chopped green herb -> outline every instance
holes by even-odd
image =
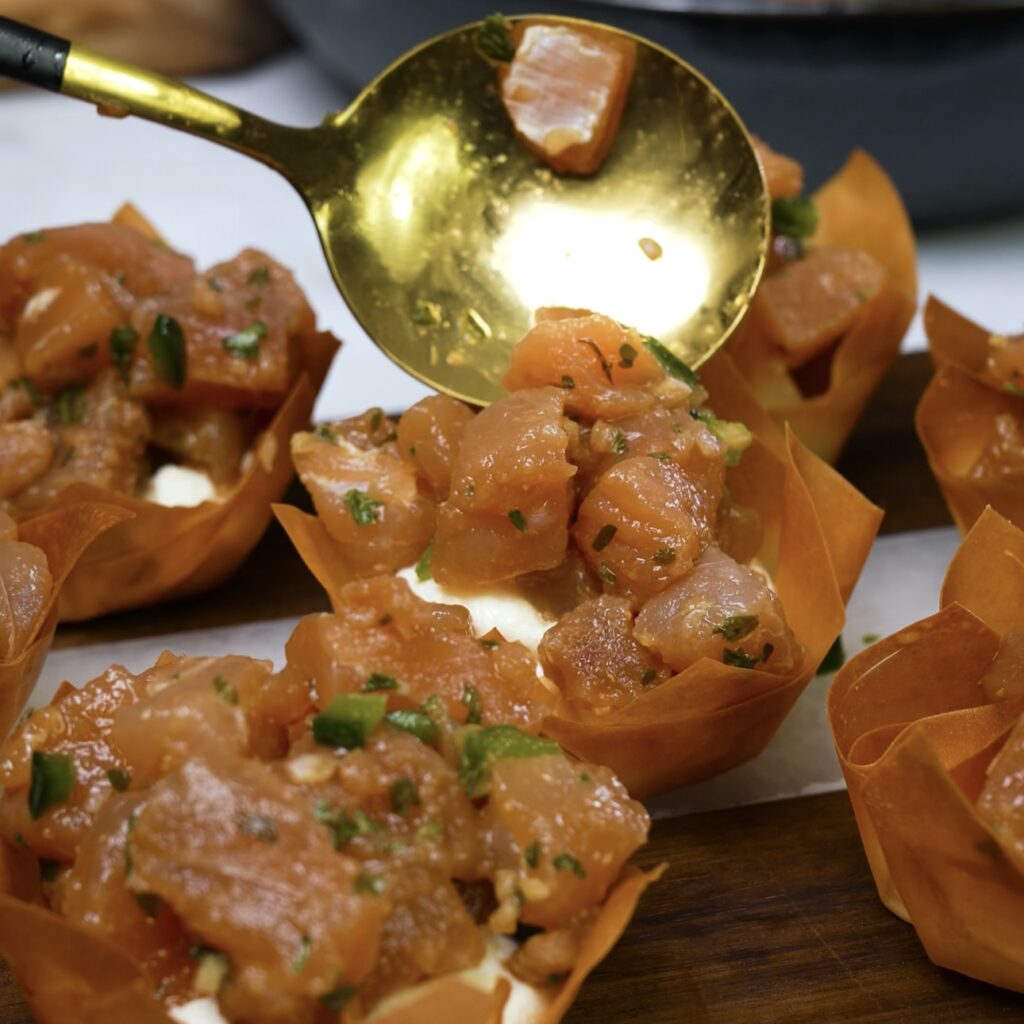
[[[121,769],[116,768],[110,769],[106,772],[108,780],[115,791],[122,792],[128,788],[131,782],[131,774]]]
[[[427,745],[435,745],[439,736],[438,727],[434,722],[425,712],[411,709],[398,709],[387,713],[385,717],[389,724],[396,728],[410,733]]]
[[[214,276],[207,277],[207,284],[210,289],[215,292],[222,292],[222,287],[221,282]]]
[[[672,564],[676,559],[676,552],[674,548],[670,547],[665,547],[657,550],[652,557],[652,561],[657,565],[665,565]]]
[[[56,880],[61,867],[60,861],[41,858],[39,861],[40,879],[44,882],[50,883]]]
[[[579,774],[579,778],[581,783],[588,784],[592,781],[591,775],[586,770],[582,770]]]
[[[297,974],[301,973],[306,967],[309,961],[311,951],[312,943],[311,937],[307,934],[303,933],[300,939],[299,946],[290,965],[292,973]]]
[[[473,481],[469,481],[466,485],[464,489],[464,493],[465,497],[470,498],[474,497],[475,491],[475,485]]]
[[[575,388],[575,382],[573,377],[567,374],[563,374],[561,378],[561,384],[564,389],[571,390]]]
[[[393,810],[402,817],[406,817],[410,808],[421,806],[421,800],[416,786],[412,779],[403,776],[391,785],[389,792]]]
[[[415,839],[420,842],[438,843],[444,838],[445,829],[443,823],[437,820],[431,819],[422,823],[417,829],[415,833]]]
[[[383,876],[362,872],[354,878],[353,887],[353,891],[359,894],[365,894],[380,895],[386,890],[387,886],[386,880]]]
[[[712,633],[722,636],[727,642],[734,643],[748,635],[759,625],[759,619],[757,615],[741,614],[727,617],[712,629]]]
[[[54,407],[59,422],[63,425],[73,425],[83,423],[87,410],[87,401],[81,386],[73,385],[60,392],[55,398]]]
[[[236,819],[239,830],[245,835],[264,842],[275,842],[278,837],[277,827],[274,819],[266,815],[256,814],[240,813]]]
[[[628,343],[623,343],[620,347],[619,351],[620,357],[619,367],[626,369],[631,368],[639,353],[635,347]]]
[[[321,800],[314,806],[314,814],[318,822],[324,825],[331,834],[335,850],[340,850],[351,840],[372,830],[362,828],[359,821],[351,817],[342,809],[332,810],[329,801]],[[363,814],[365,821],[370,822]]]
[[[617,577],[613,570],[606,564],[601,562],[598,568],[598,574],[601,579],[608,584],[613,585],[617,583]]]
[[[485,57],[504,63],[511,62],[515,55],[515,47],[512,41],[509,24],[499,12],[485,17],[474,41],[477,48]]]
[[[31,780],[28,795],[28,808],[32,821],[38,820],[49,807],[67,800],[72,792],[76,777],[76,768],[74,759],[70,755],[40,751],[33,751],[31,759]]]
[[[23,237],[24,241],[31,244],[35,244],[46,240],[48,236],[44,231],[38,230],[25,234]]]
[[[362,693],[371,692],[379,690],[399,690],[400,684],[395,678],[379,672],[372,672],[362,687]]]
[[[19,380],[20,385],[24,389],[30,400],[34,405],[38,405],[42,404],[42,397],[31,380],[26,376],[22,376]]]
[[[600,347],[591,339],[582,337],[579,341],[590,348],[595,354],[599,362],[602,371],[610,383],[612,380],[612,367],[610,362],[608,361]]]
[[[662,343],[657,339],[651,336],[645,336],[643,345],[652,354],[667,374],[681,381],[692,388],[697,386],[699,382],[698,377],[691,368],[684,363]]]
[[[482,719],[482,702],[478,691],[474,685],[466,684],[460,701],[468,708],[466,720],[467,724],[479,724]]]
[[[726,466],[731,467],[737,465],[743,452],[749,447],[754,439],[750,431],[742,422],[721,420],[708,410],[702,409],[691,410],[691,416],[705,424],[714,436],[718,438],[726,447]]]
[[[418,581],[425,582],[432,578],[431,563],[431,558],[434,545],[434,541],[432,539],[428,544],[415,567],[415,574]]]
[[[678,422],[672,422],[672,429],[675,434],[682,434],[685,429],[685,424]]]
[[[541,846],[540,842],[536,840],[529,845],[524,849],[523,857],[524,861],[529,868],[537,868],[540,860],[541,852]]]
[[[813,236],[818,227],[819,219],[817,208],[811,199],[805,197],[787,198],[780,197],[773,200],[771,206],[772,233],[798,239],[805,239]]]
[[[837,671],[844,664],[846,657],[841,635],[835,640],[818,667],[815,674],[820,676]]]
[[[269,283],[270,279],[270,273],[269,268],[265,265],[260,265],[253,269],[249,274],[246,280],[246,285],[251,286],[263,286]]]
[[[357,526],[366,526],[374,524],[377,520],[377,509],[382,506],[382,502],[372,499],[363,491],[353,488],[345,493],[343,500]]]
[[[413,323],[422,326],[434,326],[440,323],[442,319],[442,307],[437,303],[424,300],[417,300],[412,316]]]
[[[723,662],[727,665],[748,669],[752,669],[760,662],[766,661],[775,648],[772,644],[766,643],[763,647],[761,653],[756,655],[751,655],[739,648],[735,649],[725,648],[723,655]]]
[[[466,731],[462,743],[460,769],[460,778],[467,791],[472,795],[477,794],[489,776],[490,765],[496,760],[507,758],[528,758],[561,753],[561,748],[557,742],[524,733],[512,726],[500,725]]]
[[[378,407],[372,410],[370,414],[369,427],[371,432],[377,431],[380,427],[383,420],[383,410]]]
[[[332,444],[337,445],[339,442],[338,435],[329,427],[325,425],[320,425],[315,428],[315,436]]]
[[[312,719],[313,738],[318,744],[331,747],[355,748],[363,746],[368,736],[384,719],[387,706],[387,697],[382,694],[364,694],[346,693],[335,696],[323,711]]]
[[[880,635],[875,633],[864,633],[861,638],[861,642],[863,646],[869,646],[877,643],[880,639]]]
[[[651,452],[653,453],[648,453],[650,457],[660,462],[667,462],[672,458],[667,452]]]
[[[187,355],[184,335],[181,327],[177,320],[167,314],[158,313],[147,339],[147,343],[156,376],[177,390],[181,390],[185,385],[187,365]]]
[[[14,836],[14,840],[16,845],[27,850],[28,846],[21,831],[17,831]]]
[[[621,456],[626,454],[628,450],[628,442],[622,431],[618,428],[614,428],[612,434],[610,445],[612,452]]]
[[[238,704],[239,697],[236,687],[222,675],[216,675],[212,681],[212,685],[215,690],[227,704],[234,705]]]
[[[222,339],[222,347],[233,354],[248,360],[254,360],[258,358],[260,349],[260,340],[266,336],[267,330],[265,322],[257,320],[242,330]]]
[[[89,360],[93,358],[98,354],[98,343],[92,343],[78,348],[77,353],[78,358]]]
[[[318,998],[319,1003],[329,1009],[336,1012],[342,1011],[347,1004],[355,995],[357,990],[354,986],[340,985],[329,991]]]
[[[497,640],[486,638],[478,640],[479,645],[486,650],[496,650],[500,645]]]
[[[527,528],[527,522],[525,517],[521,511],[517,508],[512,508],[507,514],[510,521],[515,528],[523,533]]]
[[[75,450],[74,446],[68,446],[61,457],[60,462],[60,466],[63,467],[69,464],[74,458],[75,454]]]
[[[108,342],[113,363],[117,368],[123,380],[127,381],[129,377],[129,369],[138,341],[139,336],[135,328],[129,325],[122,325],[112,329]]]
[[[640,681],[642,686],[646,686],[653,682],[657,676],[657,671],[653,667],[649,667],[643,671]]]
[[[599,551],[604,549],[611,541],[617,532],[617,526],[613,524],[605,524],[599,530],[592,543],[593,550]]]
[[[573,855],[567,852],[563,852],[554,857],[552,863],[556,870],[569,871],[581,879],[586,879],[586,872],[581,862]]]

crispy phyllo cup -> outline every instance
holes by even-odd
[[[866,153],[856,150],[839,172],[811,197],[818,214],[817,226],[807,246],[808,261],[796,259],[774,279],[780,283],[788,271],[810,274],[811,258],[823,264],[812,276],[818,279],[801,285],[796,273],[792,281],[775,284],[770,271],[749,313],[728,348],[759,400],[779,422],[788,422],[801,442],[828,462],[835,462],[863,409],[897,354],[916,307],[917,280],[914,235],[898,191],[881,167]],[[845,306],[836,295],[850,290]]]
[[[877,531],[882,512],[804,446],[788,428],[783,434],[753,399],[732,361],[724,356],[701,372],[717,415],[746,423],[755,438],[729,479],[734,500],[760,514],[765,539],[758,557],[774,586],[803,655],[792,674],[780,674],[703,659],[625,705],[602,714],[573,710],[564,702],[544,722],[544,731],[578,756],[610,766],[636,796],[643,797],[680,787],[726,771],[758,755],[770,740],[814,674],[844,624],[845,607]]]
[[[1024,389],[1016,381],[1020,374],[1015,365],[1022,341],[991,333],[931,296],[924,309],[924,325],[937,371],[920,400],[916,414],[917,432],[954,521],[962,532],[967,532],[988,505],[1016,524],[1024,526]]]
[[[56,628],[61,591],[83,554],[100,535],[128,519],[131,513],[110,505],[74,504],[45,514],[20,525],[12,557],[3,561],[2,600],[0,604],[0,628],[4,635],[5,652],[0,661],[0,737],[6,736],[25,705],[38,677]],[[19,558],[28,545],[45,554],[45,570]],[[46,588],[43,594],[25,594],[26,584]],[[7,541],[0,541],[0,556],[4,556]]]
[[[990,508],[978,517],[948,569],[938,613],[877,643],[850,661],[836,677],[827,702],[833,735],[867,857],[883,904],[913,925],[929,957],[939,966],[1024,993],[1024,866],[1020,821],[1014,819],[1013,800],[1021,801],[1020,757],[1024,703],[1019,646],[1024,619],[1024,534]]]
[[[271,503],[282,496],[293,474],[288,445],[292,434],[308,425],[317,391],[338,345],[331,335],[324,333],[305,338],[301,350],[302,370],[279,409],[253,443],[238,482],[219,500],[208,500],[194,507],[171,507],[80,482],[72,484],[59,493],[50,508],[67,508],[82,502],[99,502],[126,510],[125,521],[94,543],[67,580],[60,597],[60,620],[78,621],[121,610],[188,596],[218,585],[231,575],[262,536],[271,518]]]

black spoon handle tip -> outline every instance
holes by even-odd
[[[0,74],[28,84],[54,91],[60,91],[70,45],[67,41],[11,19],[0,17]]]

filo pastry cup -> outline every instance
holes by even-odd
[[[112,612],[192,595],[216,586],[231,576],[265,531],[271,517],[271,504],[282,496],[293,474],[288,442],[292,434],[308,425],[317,393],[337,349],[337,341],[328,333],[303,336],[296,353],[299,368],[289,393],[265,429],[255,438],[239,481],[222,499],[206,501],[196,507],[170,507],[84,483],[73,483],[58,494],[46,512],[86,502],[99,503],[124,509],[124,521],[103,537],[87,551],[66,582],[59,601],[61,621],[81,621]]]
[[[704,658],[617,709],[580,710],[559,697],[541,730],[577,756],[611,767],[636,798],[650,796],[713,776],[755,757],[769,741],[811,678],[844,624],[845,607],[877,531],[882,512],[800,443],[790,430],[781,431],[754,399],[732,361],[725,355],[701,370],[702,382],[710,394],[709,403],[719,417],[744,422],[755,438],[736,468],[730,470],[729,488],[736,503],[757,511],[765,533],[759,560],[770,576],[803,655],[792,674],[781,674],[733,666]],[[306,564],[331,597],[356,575],[321,520],[291,507],[275,506],[276,514]]]
[[[727,348],[760,401],[780,423],[787,422],[801,442],[828,462],[835,462],[866,404],[897,355],[916,308],[917,282],[914,234],[906,211],[893,182],[869,155],[857,149],[835,176],[812,196],[820,219],[807,248],[851,250],[869,255],[885,271],[880,285],[856,312],[849,324],[822,351],[797,368],[773,340],[765,310],[764,281],[748,315]]]
[[[25,594],[26,579],[22,569],[14,569],[20,578],[0,582],[3,592],[0,602],[0,628],[5,638],[0,667],[0,739],[6,736],[25,705],[34,687],[53,638],[58,619],[58,602],[63,587],[84,553],[96,539],[130,517],[130,512],[110,505],[90,504],[74,504],[39,516],[17,528],[16,540],[22,545],[31,545],[45,555],[46,568],[37,565],[31,578],[31,588],[42,587],[46,592],[32,595]],[[15,617],[21,622],[15,626]]]
[[[990,508],[978,517],[947,570],[938,613],[874,644],[845,665],[835,679],[827,702],[834,740],[867,857],[882,901],[890,910],[913,925],[930,959],[936,964],[1002,987],[1024,992],[1024,859],[1013,829],[978,805],[988,774],[1015,729],[1019,744],[1024,688],[993,687],[993,670],[1002,658],[1013,657],[1014,635],[1024,624],[1024,534]]]
[[[924,324],[936,370],[916,409],[916,428],[933,473],[960,532],[968,531],[988,504],[1017,525],[1024,525],[1024,439],[1020,436],[1024,418],[1024,390],[997,378],[988,369],[989,359],[1002,338],[967,319],[934,297],[930,297],[924,309]]]

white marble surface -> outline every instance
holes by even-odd
[[[35,91],[0,92],[0,196],[0,239],[47,225],[106,218],[126,199],[132,200],[156,222],[174,245],[208,263],[228,257],[247,244],[262,247],[295,270],[322,322],[347,343],[328,380],[316,412],[319,418],[349,414],[375,403],[397,409],[423,396],[425,389],[379,354],[352,318],[334,288],[304,206],[282,178],[243,156],[133,118],[120,121],[99,118],[89,105]],[[931,292],[996,330],[1013,331],[1024,328],[1024,298],[1019,291],[1024,272],[1024,215],[1007,221],[931,234],[920,241],[922,295]],[[201,87],[236,104],[289,124],[316,124],[326,111],[345,105],[341,89],[299,54],[290,54],[245,73],[197,81]],[[905,342],[908,350],[925,347],[920,325],[916,321]]]
[[[843,785],[825,717],[824,703],[830,676],[814,679],[767,749],[756,760],[702,784],[656,799],[651,806],[656,817],[838,790]],[[862,649],[865,634],[886,635],[936,611],[942,577],[959,540],[955,530],[951,528],[884,537],[876,543],[850,604],[843,642],[849,656]],[[111,663],[121,663],[134,672],[149,667],[163,650],[190,655],[241,653],[270,659],[281,666],[285,642],[298,619],[286,618],[262,623],[227,627],[55,651],[48,658],[30,704],[37,707],[47,702],[65,678],[78,686],[99,674]]]

